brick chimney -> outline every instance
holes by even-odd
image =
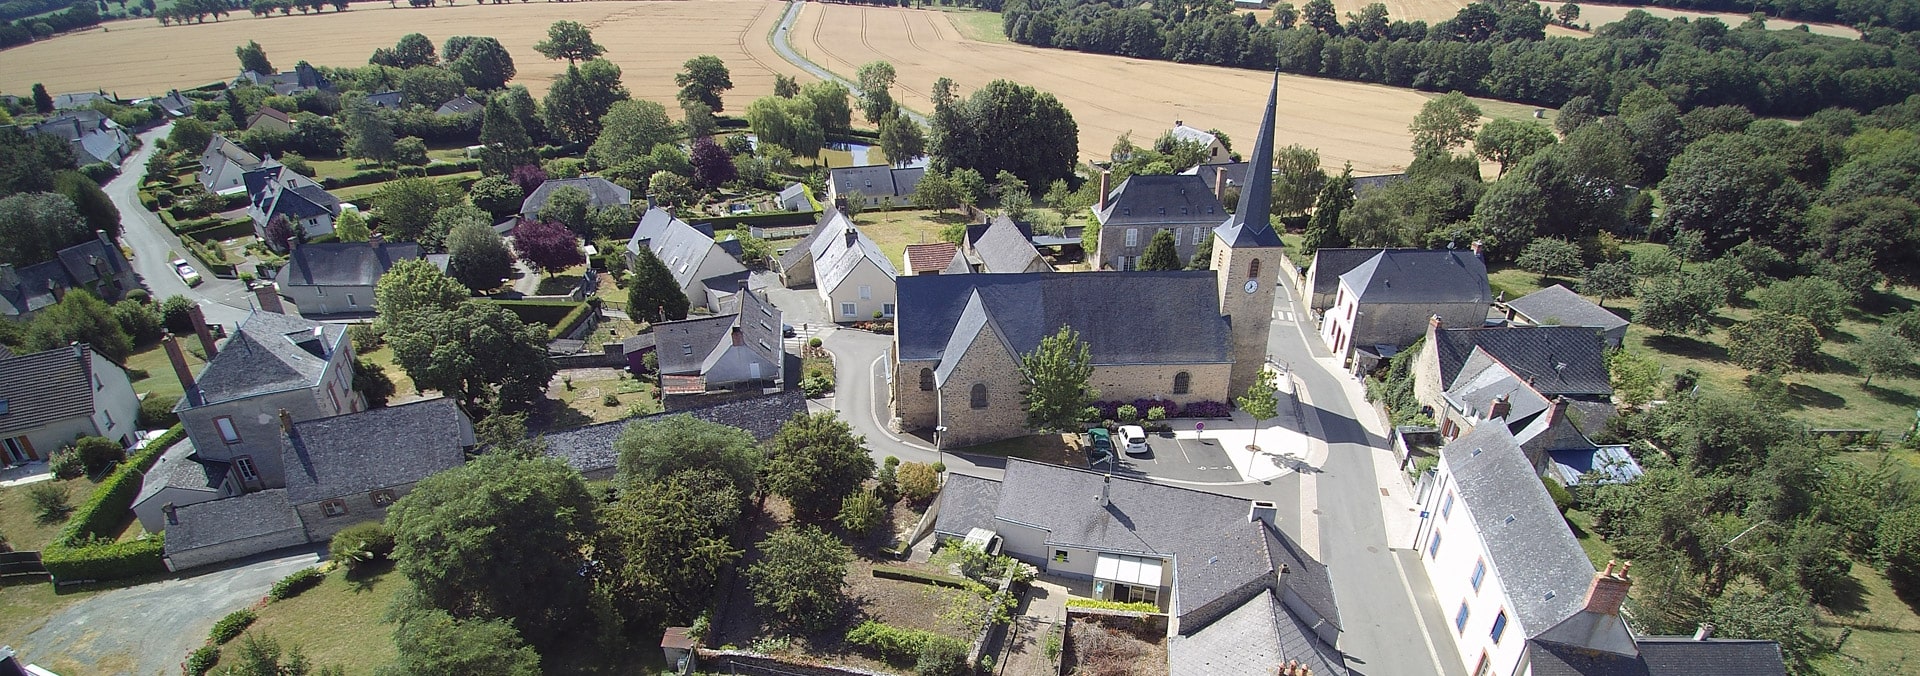
[[[732,345],[737,346],[744,346],[745,342],[742,330],[739,326],[732,327],[730,332]]]
[[[850,248],[857,246],[858,242],[859,234],[856,228],[852,227],[851,223],[845,232],[846,245]]]
[[[47,287],[50,294],[54,296],[56,302],[63,301],[68,289],[60,285],[50,278],[47,282]]]
[[[1097,209],[1100,211],[1106,211],[1109,205],[1109,199],[1111,171],[1102,171],[1100,177],[1098,203]]]
[[[1280,666],[1277,672],[1278,676],[1312,676],[1312,671],[1310,667],[1305,665],[1300,664],[1296,661],[1290,660],[1287,664]]]
[[[177,509],[174,503],[167,503],[162,506],[162,510],[165,516],[166,522],[170,526],[179,524],[177,517]]]
[[[1484,260],[1483,247],[1483,243],[1479,240],[1475,240],[1470,244],[1470,248],[1476,258]]]
[[[384,243],[384,235],[377,231],[369,232],[367,243],[375,247],[378,247]]]
[[[207,361],[211,362],[217,355],[217,344],[205,320],[203,311],[198,304],[193,304],[190,309],[189,313],[196,333],[202,345]]]
[[[1547,422],[1551,423],[1559,421],[1566,417],[1570,403],[1570,400],[1563,396],[1557,396],[1552,403],[1552,409]]]
[[[270,282],[262,282],[255,285],[253,290],[259,309],[276,314],[286,314],[275,285]]]
[[[1489,406],[1488,419],[1502,419],[1506,418],[1510,411],[1510,403],[1507,395],[1503,394],[1495,398]]]
[[[1615,562],[1610,560],[1604,571],[1596,573],[1585,602],[1583,611],[1607,615],[1618,615],[1628,595],[1632,582],[1628,574],[1632,562],[1621,565],[1617,575],[1614,571]]]
[[[183,352],[174,336],[170,333],[164,333],[162,341],[177,377],[189,399],[191,401],[196,388],[194,377],[187,363]]]
[[[1107,475],[1103,477],[1103,481],[1100,488],[1100,492],[1095,501],[1097,505],[1104,508],[1110,504],[1111,475]]]
[[[1227,185],[1227,169],[1223,166],[1215,169],[1214,195],[1219,202],[1225,203],[1225,192]]]

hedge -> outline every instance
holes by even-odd
[[[1066,607],[1131,612],[1154,613],[1162,612],[1155,604],[1139,602],[1134,603],[1109,601],[1085,598],[1071,597],[1066,602]]]
[[[551,328],[556,328],[566,321],[578,308],[585,307],[585,302],[563,301],[489,300],[512,312],[523,322],[542,324]]]
[[[190,676],[203,676],[210,671],[217,665],[220,655],[219,649],[214,646],[203,646],[190,653],[185,665],[186,673]]]
[[[395,170],[386,168],[377,168],[357,172],[341,177],[325,177],[320,180],[322,187],[328,190],[394,180],[400,177]]]
[[[99,544],[76,548],[54,545],[42,551],[42,563],[56,582],[93,580],[97,581],[110,580],[168,572],[164,560],[164,534],[156,534],[142,539],[123,542]]]
[[[208,219],[196,220],[194,227],[184,227],[175,233],[181,236],[190,237],[202,243],[252,235],[254,234],[253,221],[249,218],[237,218],[228,220],[212,219],[211,223],[204,222]]]
[[[909,569],[880,565],[872,567],[872,577],[898,580],[958,589],[972,589],[980,585],[976,582],[965,578],[940,574],[926,573]]]
[[[563,338],[581,325],[588,317],[592,307],[591,303],[583,302],[578,305],[549,330],[549,340],[555,340]]]
[[[818,219],[819,211],[802,211],[798,212],[773,212],[717,217],[701,221],[701,225],[708,225],[715,231],[730,230],[740,225],[766,227],[796,226],[814,224]]]
[[[275,583],[270,589],[269,596],[275,600],[284,600],[294,597],[318,584],[325,579],[325,574],[313,567],[309,567],[298,570]]]
[[[221,619],[211,628],[209,635],[209,643],[215,645],[225,644],[238,636],[257,619],[256,613],[248,608],[232,612]]]
[[[119,530],[141,488],[143,473],[153,466],[166,449],[185,436],[183,427],[175,425],[133,455],[98,486],[88,500],[77,509],[52,544],[42,554],[43,561],[54,580],[106,580],[167,571],[163,560],[164,540],[158,535],[130,542],[87,544],[98,538],[110,537]]]
[[[944,644],[948,651],[952,651],[956,646],[962,655],[967,651],[968,645],[957,639],[928,631],[896,627],[869,619],[848,632],[846,642],[873,650],[889,661],[896,662],[914,661],[931,648]]]

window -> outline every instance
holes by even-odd
[[[852,317],[857,315],[857,308],[855,303],[842,303],[840,307],[842,315],[846,317]]]
[[[353,294],[347,294],[347,301],[350,307],[357,307],[357,303]]]
[[[1440,546],[1443,538],[1439,532],[1434,532],[1431,537],[1428,549],[1428,554],[1430,558],[1437,557],[1437,551]]]
[[[867,285],[862,285],[858,287],[860,299],[872,299],[872,293],[871,286]]]
[[[1472,676],[1489,676],[1492,671],[1492,665],[1489,655],[1483,650]]]
[[[920,389],[924,391],[932,391],[935,387],[935,381],[933,368],[922,368],[919,373],[919,379]]]
[[[1507,617],[1503,609],[1495,616],[1490,633],[1490,637],[1496,645],[1501,641],[1507,622]]]
[[[883,315],[891,317],[895,314],[896,309],[896,305],[892,303],[884,303],[882,311]]]
[[[239,456],[234,459],[234,466],[239,472],[243,480],[247,482],[254,482],[259,481],[259,476],[256,467],[251,456]]]
[[[1183,244],[1183,231],[1175,227],[1172,231],[1175,245],[1177,246]]]
[[[98,374],[94,374],[92,377],[96,392],[104,388],[101,380]]]
[[[693,352],[691,344],[683,344],[683,356],[691,356]]]
[[[241,438],[230,416],[223,416],[213,419],[223,441],[228,444],[236,444],[241,442]]]
[[[1443,519],[1450,519],[1450,512],[1454,502],[1454,495],[1450,492],[1444,497],[1441,512]]]
[[[110,410],[102,409],[102,414],[105,421],[105,427],[110,428],[114,426],[114,424]]]
[[[971,387],[970,396],[970,406],[974,409],[985,409],[988,405],[988,396],[987,387],[982,383],[976,383]]]
[[[1249,262],[1249,278],[1255,280],[1260,279],[1261,269],[1261,262],[1257,257]]]
[[[1134,247],[1138,246],[1138,228],[1128,228],[1125,232],[1125,246],[1130,247]]]
[[[1454,620],[1457,632],[1463,632],[1469,618],[1470,612],[1467,604],[1464,600],[1460,605]]]
[[[392,504],[396,499],[394,492],[388,489],[373,490],[370,494],[370,499],[373,504],[384,507]]]
[[[1056,563],[1069,563],[1069,554],[1068,550],[1056,549],[1052,558],[1052,561]]]
[[[1185,394],[1189,393],[1190,387],[1190,376],[1189,372],[1181,371],[1174,376],[1172,390],[1173,394]]]
[[[334,499],[322,502],[321,507],[324,516],[330,518],[343,516],[347,514],[347,507],[343,500]]]
[[[1484,578],[1485,570],[1484,559],[1477,561],[1473,571],[1470,577],[1470,582],[1472,587],[1475,592],[1479,591]]]

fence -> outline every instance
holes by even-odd
[[[48,573],[42,561],[39,551],[18,551],[16,552],[0,553],[0,577],[27,575],[43,575]]]

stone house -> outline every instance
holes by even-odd
[[[371,242],[335,242],[316,244],[295,244],[289,252],[287,261],[274,278],[281,293],[294,303],[302,316],[320,316],[340,314],[369,314],[376,311],[374,291],[379,279],[398,262],[424,258],[444,271],[449,261],[446,254],[425,254],[421,246],[415,243],[386,243],[376,234]],[[271,311],[279,311],[277,301]]]
[[[1312,558],[1276,526],[1277,505],[1010,457],[1002,480],[950,474],[938,500],[934,532],[941,540],[1000,541],[1002,552],[1056,576],[1091,582],[1091,597],[1103,600],[1154,604],[1168,615],[1168,669],[1173,674],[1268,673],[1292,661],[1307,665],[1313,674],[1346,674],[1344,658],[1334,647],[1341,625],[1326,565]]]
[[[125,370],[82,342],[37,353],[0,357],[0,465],[14,465],[47,460],[53,452],[84,436],[99,436],[129,447],[135,442],[139,402]]]
[[[269,489],[229,498],[208,501],[174,507],[165,529],[164,557],[169,570],[181,571],[279,549],[303,545],[309,542],[298,516],[288,503],[285,489]]]
[[[650,207],[641,217],[625,249],[630,269],[634,263],[642,246],[648,247],[666,267],[692,305],[716,312],[726,312],[734,310],[738,301],[734,296],[747,276],[747,268],[720,243],[716,242],[711,232],[688,224],[664,208]]]
[[[1431,317],[1440,316],[1446,326],[1479,326],[1484,324],[1492,300],[1485,267],[1477,253],[1442,250],[1385,249],[1341,275],[1333,304],[1321,317],[1321,338],[1342,364],[1364,374],[1422,336]]]
[[[0,263],[0,319],[27,321],[38,311],[59,302],[69,290],[84,289],[110,303],[122,298],[126,292],[139,287],[135,271],[117,244],[102,231],[96,231],[96,238],[59,250],[52,259],[21,267]]]
[[[925,167],[896,168],[889,165],[864,165],[830,170],[828,181],[828,203],[838,205],[844,200],[850,202],[857,201],[864,207],[905,206],[912,204],[912,194],[926,171]]]
[[[1513,326],[1545,326],[1552,325],[1590,328],[1599,333],[1607,348],[1619,348],[1623,342],[1629,322],[1561,285],[1556,284],[1506,303],[1508,323]]]
[[[1137,175],[1129,177],[1110,192],[1106,189],[1110,177],[1103,173],[1101,179],[1101,197],[1093,212],[1099,226],[1096,249],[1089,253],[1099,269],[1128,271],[1136,268],[1138,260],[1157,232],[1165,230],[1173,234],[1178,257],[1183,264],[1189,261],[1214,228],[1229,216],[1217,195],[1196,175]]]
[[[67,142],[77,164],[82,166],[95,163],[104,163],[117,168],[135,148],[135,138],[106,115],[90,108],[65,112],[25,128],[26,133],[57,136]]]
[[[996,216],[983,226],[968,226],[964,249],[968,264],[977,272],[996,273],[1049,272],[1053,269],[1034,244],[1029,230],[1006,216]]]
[[[1302,279],[1308,308],[1316,318],[1333,306],[1339,287],[1339,278],[1387,249],[1377,248],[1322,248],[1317,250]],[[1420,249],[1404,249],[1408,251],[1417,251]]]
[[[828,209],[810,234],[780,258],[782,281],[791,288],[814,284],[835,321],[849,322],[893,317],[896,313],[896,279],[898,275],[891,261],[873,240],[860,231],[849,217],[836,209]]]
[[[208,190],[217,193],[247,190],[245,179],[246,173],[262,167],[262,159],[217,133],[209,142],[200,159],[200,168],[195,179]]]
[[[441,471],[460,466],[476,442],[471,421],[452,399],[443,397],[346,415],[298,422],[282,411],[282,464],[292,470],[287,474],[286,499],[298,516],[308,541],[321,542],[349,524],[383,519],[388,506],[411,491],[418,481]]]

